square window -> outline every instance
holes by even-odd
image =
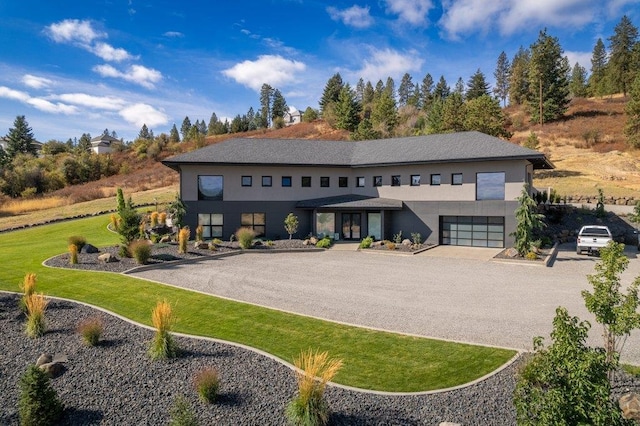
[[[311,187],[311,177],[309,176],[302,176],[301,181],[301,186],[304,187]]]
[[[440,185],[441,183],[441,175],[439,174],[431,174],[430,178],[430,184],[436,186]]]
[[[241,179],[241,185],[244,187],[251,187],[252,185],[252,176],[242,176]]]
[[[373,185],[374,187],[378,187],[382,186],[382,176],[374,176],[373,179]]]
[[[320,186],[323,187],[329,187],[330,185],[330,178],[328,177],[321,177],[320,180]]]
[[[348,187],[348,177],[339,177],[339,187]]]
[[[463,183],[463,174],[461,173],[453,173],[452,176],[451,184],[454,185],[462,185]]]
[[[357,181],[356,186],[359,187],[364,187],[365,185],[365,178],[363,177],[357,177]]]
[[[271,187],[272,185],[272,176],[262,176],[262,186],[265,187]]]
[[[223,176],[198,176],[198,200],[223,201]]]
[[[411,175],[411,186],[420,186],[420,175]]]
[[[281,183],[282,187],[291,187],[292,185],[292,180],[291,176],[282,176],[282,178]]]
[[[401,186],[401,176],[399,175],[393,175],[391,178],[391,186]]]
[[[477,173],[476,178],[476,200],[505,200],[505,172],[488,172],[486,173]]]

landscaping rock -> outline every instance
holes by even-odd
[[[98,256],[98,261],[102,263],[107,263],[116,262],[117,260],[117,258],[113,255],[110,253],[104,253]]]
[[[65,371],[64,365],[60,362],[49,362],[39,366],[40,370],[46,373],[49,377],[54,378],[59,377]]]
[[[518,256],[518,251],[514,248],[513,247],[506,250],[505,254],[507,257],[514,258]]]
[[[92,245],[87,243],[81,248],[80,253],[87,254],[92,254],[97,253],[99,252],[98,248]]]
[[[622,411],[624,419],[630,419],[640,421],[640,395],[636,393],[627,393],[619,398],[619,406]]]
[[[195,241],[194,245],[194,249],[207,249],[209,248],[209,244],[204,242],[205,241]]]
[[[52,355],[43,353],[38,358],[35,365],[38,367],[39,367],[44,364],[46,364],[52,362],[53,358]]]
[[[412,244],[412,241],[409,239],[404,239],[401,244],[404,246],[409,246],[409,248]]]

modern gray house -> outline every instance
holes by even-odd
[[[359,240],[367,236],[388,240],[401,231],[406,238],[412,233],[420,233],[424,241],[441,244],[486,247],[506,247],[514,242],[509,235],[516,227],[514,211],[524,184],[531,186],[533,170],[554,168],[544,154],[477,132],[457,133],[364,141],[335,141],[245,138],[228,140],[163,160],[164,164],[180,173],[180,196],[187,209],[185,223],[192,228],[203,225],[205,238],[217,237],[227,239],[240,227],[250,227],[267,239],[286,238],[283,220],[291,212],[298,216],[300,225],[296,237],[302,238],[308,235],[329,235],[340,240]]]

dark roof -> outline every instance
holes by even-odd
[[[112,142],[119,142],[119,140],[109,135],[100,135],[102,136],[97,136],[91,139],[91,142],[107,141]]]
[[[382,209],[387,210],[398,210],[402,209],[403,205],[402,201],[393,199],[372,197],[351,194],[329,197],[305,200],[300,201],[296,204],[296,208],[303,209],[329,208],[334,209],[357,209],[364,210],[371,209],[378,210]]]
[[[331,141],[284,139],[263,139],[243,138],[233,139],[210,145],[201,149],[169,158],[163,161],[164,164],[177,170],[181,164],[267,165],[357,167],[388,165],[454,162],[485,161],[512,159],[523,159],[531,161],[535,168],[554,168],[543,153],[525,148],[479,132],[462,132],[456,133],[361,141]]]

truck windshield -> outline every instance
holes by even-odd
[[[609,235],[608,231],[606,229],[596,228],[585,228],[582,234],[583,235],[604,236],[608,237]]]

